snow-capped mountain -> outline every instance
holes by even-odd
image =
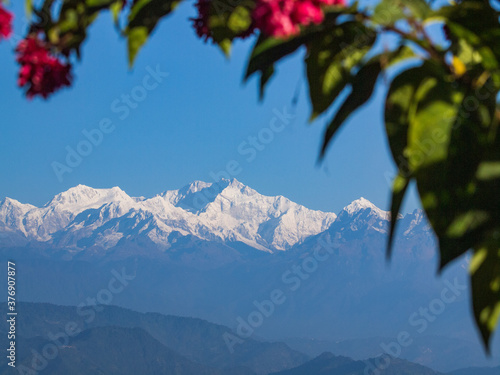
[[[79,185],[57,195],[41,208],[6,198],[0,204],[0,242],[2,246],[24,245],[30,243],[42,243],[53,247],[71,250],[82,250],[90,247],[108,249],[127,241],[136,241],[154,244],[161,249],[167,249],[180,237],[192,236],[201,240],[220,242],[240,242],[257,249],[271,252],[287,249],[311,236],[322,232],[329,228],[336,218],[336,214],[310,210],[282,196],[272,197],[264,196],[234,179],[222,180],[218,183],[207,183],[198,181],[178,190],[168,191],[148,199],[129,197],[121,188],[99,189]]]

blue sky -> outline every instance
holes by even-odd
[[[316,164],[321,139],[327,117],[308,125],[309,106],[300,54],[281,64],[263,102],[258,101],[256,80],[242,84],[246,60],[253,41],[237,43],[229,61],[213,46],[197,39],[187,19],[195,13],[192,3],[184,3],[174,16],[163,22],[139,55],[133,70],[128,70],[125,43],[114,30],[109,14],[103,14],[91,31],[90,37],[83,49],[83,61],[74,66],[75,80],[72,88],[61,91],[46,102],[38,99],[29,102],[16,86],[17,66],[14,61],[13,47],[8,41],[0,44],[2,95],[2,120],[0,142],[0,197],[6,196],[41,206],[54,195],[80,183],[98,188],[119,186],[132,196],[151,196],[163,191],[178,188],[194,180],[213,181],[213,174],[227,169],[228,162],[236,161],[238,165],[236,178],[266,195],[283,195],[310,208],[336,212],[353,200],[363,196],[382,208],[388,208],[390,191],[388,179],[394,171],[383,130],[382,115],[384,89],[380,87],[374,100],[351,119],[347,127],[341,130],[322,165]],[[67,148],[76,149],[86,138],[82,132],[97,129],[103,120],[110,120],[112,131],[104,135],[99,144],[60,180],[53,169],[53,162],[65,163]],[[122,120],[117,110],[126,95],[141,95],[145,93],[146,97]],[[141,88],[148,73],[148,68],[169,73],[152,91]],[[16,30],[19,34],[23,27],[22,10],[18,2],[16,13]],[[258,148],[251,145],[251,138],[260,136],[269,142]],[[419,205],[413,192],[404,210],[411,210]],[[301,87],[300,101],[294,109],[291,103],[297,86]],[[277,113],[294,113],[294,119],[284,124]],[[269,131],[272,124],[283,131]],[[154,85],[155,81],[147,80],[148,87]]]

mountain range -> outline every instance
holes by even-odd
[[[409,332],[413,344],[402,351],[401,358],[443,372],[474,366],[500,365],[499,357],[488,359],[481,349],[470,312],[469,302],[468,257],[458,260],[437,277],[437,242],[422,211],[418,210],[399,216],[394,252],[390,264],[385,257],[390,214],[363,198],[350,203],[337,214],[310,210],[283,197],[266,197],[236,180],[223,180],[217,183],[195,182],[179,190],[167,191],[151,198],[129,196],[119,188],[95,189],[81,185],[57,195],[41,208],[6,198],[0,204],[0,261],[15,260],[20,268],[19,298],[23,301],[79,306],[99,297],[103,302],[139,311],[200,318],[238,330],[278,292],[284,302],[275,306],[252,331],[251,338],[286,342],[294,349],[315,357],[326,351],[358,360],[383,354],[382,345],[395,340],[400,332]],[[419,310],[428,307],[451,286],[456,298],[429,320],[423,321]],[[117,272],[134,276],[119,293],[112,293],[108,300],[101,299]],[[5,277],[6,267],[0,267],[0,278]],[[6,284],[0,284],[0,293],[5,292]]]
[[[95,189],[81,185],[59,194],[41,208],[6,198],[0,204],[0,230],[3,246],[17,246],[30,244],[34,242],[75,252],[86,249],[100,249],[105,250],[128,243],[141,242],[154,246],[161,250],[167,250],[181,237],[191,236],[202,240],[234,243],[239,242],[260,250],[272,252],[287,249],[311,236],[324,231],[335,221],[337,215],[308,209],[282,196],[267,197],[233,179],[210,184],[198,181],[178,190],[167,191],[149,199],[131,197],[118,187],[107,189]],[[370,205],[369,201],[361,200],[355,206]]]

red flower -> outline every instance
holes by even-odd
[[[6,11],[0,3],[0,40],[9,38],[12,33],[12,24],[13,16],[10,12]]]
[[[256,27],[266,34],[275,37],[288,37],[300,33],[300,26],[306,26],[312,23],[317,24],[321,23],[324,19],[324,13],[321,6],[341,5],[345,5],[345,0],[258,0],[253,16]]]
[[[28,98],[32,98],[37,95],[47,98],[51,94],[60,88],[71,84],[71,65],[62,63],[59,59],[51,55],[45,43],[36,36],[29,36],[20,42],[16,49],[17,56],[16,61],[21,64],[18,81],[18,86],[28,88],[26,94]]]
[[[346,6],[346,1],[344,0],[315,0],[318,2],[316,3],[332,6]]]
[[[297,1],[295,5],[294,9],[292,13],[292,19],[297,23],[301,25],[307,25],[311,23],[318,24],[322,22],[324,18],[323,12],[320,6],[316,4],[311,1]]]
[[[294,0],[262,0],[258,1],[255,9],[253,15],[256,27],[266,34],[278,37],[286,37],[298,33],[299,31],[298,25],[292,21],[291,14],[294,8]]]

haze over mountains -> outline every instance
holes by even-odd
[[[260,311],[257,307],[270,300],[275,291],[281,292],[284,300],[251,329],[251,336],[287,342],[294,349],[315,357],[326,351],[351,357],[356,360],[379,356],[384,352],[382,345],[392,343],[402,331],[410,333],[412,344],[401,352],[401,358],[444,372],[467,367],[500,364],[498,357],[488,361],[481,348],[470,314],[466,257],[455,263],[440,277],[436,277],[436,241],[422,212],[418,210],[399,217],[394,254],[389,265],[385,259],[389,214],[362,198],[349,204],[338,214],[310,210],[283,197],[267,197],[235,180],[224,180],[216,184],[196,182],[178,190],[168,191],[149,199],[130,197],[119,188],[95,189],[80,185],[56,196],[41,208],[6,198],[0,204],[0,258],[16,260],[22,267],[19,296],[23,301],[42,302],[76,306],[98,300],[117,272],[133,276],[124,289],[105,302],[134,310],[200,318],[238,330]],[[445,303],[440,299],[445,290],[454,302]],[[421,308],[434,312],[429,319],[422,315]],[[6,270],[0,268],[0,278]]]
[[[113,306],[103,306],[92,320],[80,313],[78,307],[46,304],[20,303],[17,308],[24,323],[18,327],[17,344],[18,349],[17,370],[8,366],[6,357],[0,358],[0,374],[8,375],[13,373],[63,375],[71,374],[84,375],[137,375],[199,375],[323,375],[445,375],[430,368],[394,357],[372,358],[356,360],[326,352],[313,358],[292,349],[284,343],[248,339],[231,354],[220,337],[232,331],[228,328],[198,319],[177,317],[151,313],[143,314]],[[471,368],[458,370],[449,375],[497,375],[500,368]],[[0,325],[0,334],[7,335],[10,326],[4,320]],[[0,309],[5,309],[7,304],[0,304]],[[72,325],[72,331],[67,331],[68,324]]]

